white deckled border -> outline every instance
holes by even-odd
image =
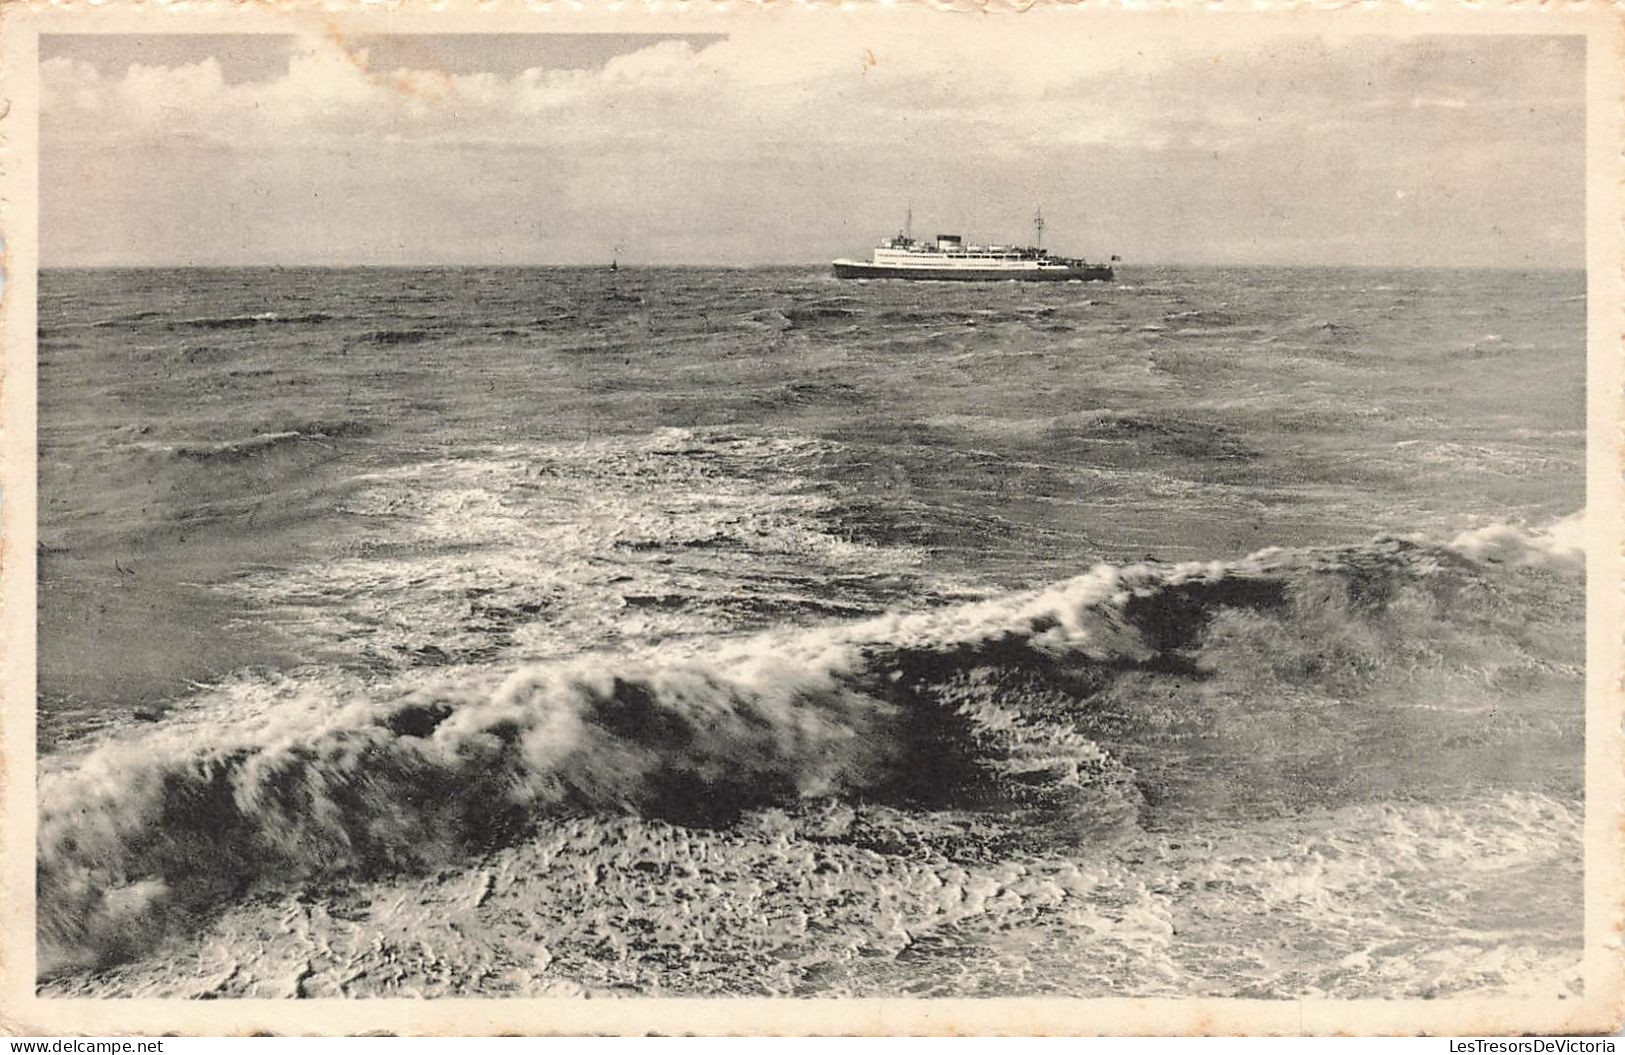
[[[1625,132],[1625,0],[1449,0],[1308,0],[1060,0],[1053,2],[1002,0],[713,0],[292,0],[267,4],[228,0],[18,0],[0,9],[0,228],[5,246],[0,331],[4,373],[0,380],[0,688],[0,766],[4,811],[0,824],[0,1031],[37,1035],[314,1033],[735,1034],[1079,1034],[1556,1034],[1613,1032],[1625,1010],[1625,690],[1625,306]],[[1267,33],[1285,25],[1325,33],[1580,33],[1588,36],[1588,627],[1585,993],[1580,999],[1303,1000],[1299,1001],[1101,999],[873,1000],[249,1000],[211,1001],[38,999],[34,994],[35,956],[33,939],[35,559],[35,303],[38,179],[37,36],[43,32],[91,33],[545,31],[715,31],[749,18],[910,19],[927,35],[934,20],[982,16],[1055,19],[1074,32],[1101,20],[1141,19],[1148,33],[1197,22],[1214,35]]]

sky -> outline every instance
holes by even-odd
[[[45,266],[460,264],[792,264],[860,256],[913,212],[915,235],[953,232],[981,242],[1027,241],[1034,208],[1044,209],[1047,246],[1070,255],[1120,255],[1129,263],[1574,267],[1584,266],[1584,40],[1559,36],[1212,36],[1071,30],[1069,21],[942,16],[924,36],[913,22],[740,17],[727,35],[563,34],[358,37],[279,35],[42,37],[41,240]]]

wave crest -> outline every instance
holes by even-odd
[[[1527,567],[1541,567],[1577,573],[1583,572],[1585,565],[1585,513],[1581,511],[1537,527],[1508,523],[1497,523],[1460,533],[1450,544],[1453,549],[1477,560]]]
[[[1269,550],[1232,563],[1097,568],[1048,590],[846,624],[762,634],[717,647],[705,660],[635,664],[612,655],[520,669],[498,685],[485,673],[387,699],[313,691],[254,720],[171,725],[105,746],[42,776],[38,868],[42,964],[61,966],[118,960],[260,883],[322,881],[444,866],[523,839],[548,818],[621,813],[703,828],[730,825],[748,810],[829,800],[990,817],[1005,841],[1103,838],[1137,819],[1141,782],[1115,745],[1127,745],[1134,765],[1179,742],[1179,709],[1197,707],[1211,678],[1277,679],[1246,694],[1250,700],[1323,682],[1345,699],[1391,666],[1407,679],[1425,663],[1462,663],[1453,625],[1479,620],[1487,652],[1515,653],[1497,637],[1508,606],[1458,551],[1388,539],[1365,547],[1312,551]],[[1245,784],[1245,759],[1224,761]]]

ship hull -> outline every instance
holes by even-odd
[[[1113,269],[1107,265],[1062,268],[1002,269],[910,267],[899,267],[843,261],[833,263],[834,276],[845,279],[886,279],[976,282],[1020,281],[1025,282],[1111,281],[1115,278]]]

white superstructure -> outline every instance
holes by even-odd
[[[1042,247],[1043,220],[1040,213],[1033,221],[1037,235],[1034,246],[966,245],[958,234],[938,234],[934,241],[916,241],[906,231],[882,241],[873,251],[871,261],[834,260],[835,275],[845,278],[909,278],[989,280],[1012,279],[1068,280],[1110,280],[1114,276],[1110,264],[1091,264],[1083,260],[1053,256]]]

